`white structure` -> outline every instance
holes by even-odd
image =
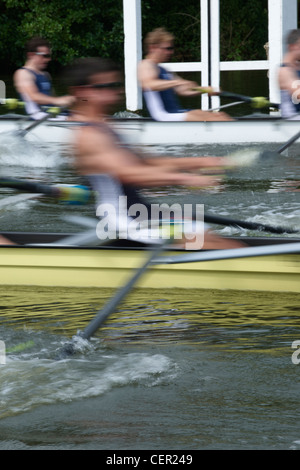
[[[201,61],[197,62],[173,63],[164,64],[171,70],[177,72],[189,72],[194,71],[201,72],[201,86],[212,85],[218,88],[220,81],[220,72],[234,70],[269,70],[269,98],[271,102],[279,102],[279,92],[276,81],[276,69],[281,62],[284,49],[284,40],[288,30],[297,28],[297,0],[268,0],[268,9],[269,15],[268,26],[269,48],[268,52],[269,58],[265,60],[255,61],[220,61],[220,39],[219,26],[220,20],[219,5],[221,0],[199,0],[201,15]],[[142,31],[141,18],[142,0],[123,0],[124,19],[125,49],[125,74],[126,108],[132,112],[142,108],[142,99],[141,92],[138,86],[136,73],[137,63],[142,59]],[[202,98],[202,109],[208,109],[208,98],[206,94]],[[212,104],[214,108],[219,105],[219,97],[212,97]]]

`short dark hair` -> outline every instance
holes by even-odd
[[[120,71],[120,67],[115,62],[110,59],[93,57],[89,57],[87,58],[80,58],[76,60],[66,68],[65,73],[65,81],[67,86],[71,87],[82,86],[90,84],[91,78],[93,75],[101,73],[110,72]]]
[[[26,53],[31,52],[35,52],[37,51],[39,47],[47,47],[50,49],[51,46],[50,45],[49,41],[43,38],[39,37],[34,37],[27,42],[25,48]]]
[[[287,45],[292,45],[296,43],[297,43],[300,38],[300,29],[293,29],[295,30],[291,30],[288,34],[286,40]]]

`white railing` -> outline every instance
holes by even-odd
[[[220,84],[220,73],[224,71],[247,70],[268,70],[269,88],[269,98],[271,102],[279,102],[279,92],[277,82],[277,70],[284,52],[284,39],[288,30],[297,28],[297,0],[268,0],[268,46],[264,45],[267,49],[268,60],[248,61],[220,61],[220,4],[220,0],[200,0],[201,22],[201,61],[197,62],[175,63],[164,64],[173,72],[190,72],[194,71],[201,72],[201,85],[205,86],[210,85],[218,88]],[[142,108],[142,96],[138,85],[136,73],[138,63],[142,57],[141,0],[123,0],[125,45],[125,78],[126,106],[128,110],[134,111]],[[202,109],[208,109],[210,103],[206,94],[202,96]],[[219,104],[219,97],[212,97],[211,105],[216,108]]]

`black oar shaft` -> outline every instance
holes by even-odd
[[[35,121],[27,127],[25,129],[21,129],[17,131],[17,134],[22,137],[35,128],[52,117],[52,118],[58,114],[64,111],[65,111],[66,108],[50,108],[46,114],[42,118]]]
[[[121,302],[129,293],[137,282],[146,271],[151,264],[153,259],[163,250],[162,246],[159,246],[153,250],[145,263],[139,268],[138,268],[130,279],[128,283],[117,291],[116,295],[112,298],[110,300],[84,330],[80,336],[85,339],[89,339],[99,328],[105,321],[110,314],[114,312],[116,308]]]
[[[34,182],[26,181],[19,180],[11,178],[0,178],[0,186],[27,192],[43,194],[51,196],[55,196],[59,194],[59,190],[55,187]]]
[[[273,107],[275,108],[279,108],[279,104],[270,102],[266,99],[262,98],[255,98],[248,96],[247,96],[240,94],[224,91],[223,91],[219,93],[219,96],[224,98],[241,100],[242,101],[253,104],[257,100],[263,100],[262,103],[265,106]],[[259,106],[257,107],[263,107],[263,105]]]
[[[297,140],[300,138],[300,131],[292,137],[283,145],[277,150],[277,153],[281,153],[285,150]]]
[[[42,118],[40,119],[35,121],[30,125],[26,128],[18,131],[17,133],[21,136],[27,135],[25,134],[29,132],[47,120],[51,117],[51,114],[47,114]]]
[[[230,92],[224,91],[222,92],[220,92],[219,95],[221,97],[231,99],[238,99],[242,101],[251,103],[252,99],[251,97],[243,95]]]
[[[284,227],[278,227],[266,225],[258,223],[238,220],[207,214],[205,214],[204,218],[205,222],[220,225],[238,227],[247,229],[252,230],[259,230],[271,233],[278,234],[282,234],[287,233],[291,234],[295,233],[299,233],[299,230],[295,230]]]
[[[90,339],[105,321],[115,310],[122,301],[130,292],[141,277],[146,271],[156,257],[164,251],[165,244],[159,244],[152,250],[150,255],[142,266],[136,270],[128,282],[118,290],[114,297],[112,297],[104,307],[99,311],[95,317],[78,336],[84,339]],[[76,347],[73,341],[63,347],[58,356],[58,359],[64,359],[76,352]]]
[[[32,193],[43,194],[50,197],[58,199],[66,203],[81,204],[85,204],[89,202],[92,197],[92,193],[88,187],[77,185],[73,186],[63,185],[46,185],[35,182],[28,181],[23,180],[19,180],[7,177],[2,177],[0,180],[0,187],[5,187],[15,189],[20,191],[24,191]]]

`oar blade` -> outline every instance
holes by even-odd
[[[239,150],[230,154],[226,158],[226,168],[230,170],[235,170],[240,168],[244,168],[251,167],[257,164],[261,163],[265,163],[269,161],[274,162],[280,155],[276,152],[270,151],[266,151],[258,149],[249,148],[247,149]]]

